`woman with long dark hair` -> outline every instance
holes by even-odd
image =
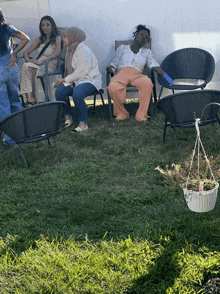
[[[14,112],[21,110],[21,102],[19,96],[19,68],[17,64],[16,55],[29,41],[29,37],[21,31],[17,30],[14,26],[6,24],[5,21],[2,10],[0,8],[0,120],[4,119],[7,116]],[[3,139],[3,143],[7,145],[15,145],[15,143],[10,137],[5,134]],[[13,37],[20,39],[20,42],[13,52]]]
[[[24,99],[27,103],[26,106],[32,106],[35,101],[33,94],[33,78],[36,76],[45,74],[45,63],[48,58],[54,58],[59,56],[61,51],[61,37],[59,34],[59,30],[55,22],[52,17],[47,15],[42,17],[39,25],[40,36],[24,51],[24,57],[27,62],[28,63],[24,63],[20,71],[20,94],[25,95]],[[56,68],[57,64],[57,59],[52,59],[49,64],[48,69],[49,72],[54,72]],[[38,57],[35,59],[31,59],[29,56],[36,48],[38,51]]]

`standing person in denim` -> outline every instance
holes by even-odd
[[[16,62],[16,54],[30,41],[28,36],[11,25],[7,25],[5,22],[2,10],[0,8],[0,120],[4,119],[7,116],[16,111],[21,110],[21,102],[19,96],[19,68]],[[15,143],[8,135],[4,134],[3,143],[6,145],[15,145]],[[12,48],[12,37],[15,37],[21,40],[21,41],[17,47],[13,52]]]
[[[65,59],[65,78],[56,80],[55,82],[55,86],[58,87],[55,92],[56,100],[63,101],[67,103],[67,107],[64,112],[66,118],[65,127],[69,127],[73,122],[70,109],[70,105],[65,98],[71,94],[79,117],[79,126],[71,132],[80,132],[88,130],[87,119],[87,106],[84,100],[86,97],[92,95],[95,91],[100,89],[102,85],[101,74],[98,69],[98,63],[96,58],[90,48],[86,46],[83,42],[86,38],[85,33],[80,29],[76,27],[71,27],[66,30],[63,37],[63,42],[66,47],[67,45],[67,51]]]

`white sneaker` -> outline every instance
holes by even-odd
[[[87,125],[83,128],[79,127],[79,126],[73,130],[72,129],[71,133],[82,132],[88,130],[88,125]]]
[[[70,127],[68,126],[72,125],[73,121],[72,116],[70,119],[66,119],[65,126],[65,128]]]

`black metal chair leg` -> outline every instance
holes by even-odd
[[[96,96],[99,95],[100,95],[102,103],[105,109],[106,114],[106,118],[110,121],[109,115],[108,114],[108,110],[106,105],[104,101],[103,94],[101,94],[105,91],[101,90],[97,92],[94,94],[93,110],[92,112],[95,113],[96,100]]]
[[[153,69],[152,68],[150,77],[153,84],[153,90],[154,102],[156,105],[157,99],[156,89],[155,82],[155,77]]]
[[[113,117],[112,112],[112,104],[110,95],[109,94],[107,90],[108,103],[109,111],[109,120],[110,122]]]
[[[166,131],[167,125],[167,118],[165,118],[164,129],[163,140],[165,144]]]
[[[159,99],[160,99],[162,94],[163,88],[162,86],[159,94]]]
[[[94,98],[93,109],[93,114],[95,112],[96,100],[96,94],[94,94]]]
[[[29,169],[29,168],[26,161],[25,157],[22,150],[21,146],[18,144],[18,146],[22,155],[26,168]]]
[[[106,105],[104,101],[104,99],[102,93],[100,93],[100,95],[103,105],[105,109],[106,114],[106,118],[110,121],[110,119],[108,115],[108,110]]]

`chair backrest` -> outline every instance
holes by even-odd
[[[198,79],[205,80],[207,84],[212,78],[214,73],[215,67],[215,61],[212,55],[208,52],[202,49],[196,48],[185,48],[173,52],[164,59],[161,64],[161,68],[170,76],[174,79]]]
[[[115,52],[119,46],[122,45],[131,45],[133,41],[133,40],[117,41],[116,39],[115,44]],[[148,75],[149,69],[146,64],[143,71],[143,74]],[[151,37],[150,40],[149,40],[147,48],[150,49],[151,49]]]
[[[67,27],[59,27],[60,34],[62,39],[62,49],[58,59],[57,66],[57,70],[55,71],[60,72],[63,74],[64,70],[64,63],[66,52],[66,46],[64,46],[63,41],[63,35],[64,33],[67,29]]]
[[[14,113],[8,116],[1,121],[0,122],[0,129],[12,138],[17,143],[28,141],[35,138],[42,138],[49,134],[54,134],[59,132],[59,128],[65,102],[47,102],[46,103],[35,105],[36,106],[26,108],[20,111]]]
[[[170,95],[160,99],[157,103],[157,105],[165,114],[168,121],[173,125],[181,125],[195,122],[195,118],[199,118],[203,121],[208,120],[212,120],[216,119],[216,117],[219,107],[218,105],[211,105],[205,109],[204,113],[202,118],[201,118],[202,112],[206,105],[210,103],[215,102],[220,103],[220,91],[214,90],[198,90],[196,91],[184,92],[172,95]]]

